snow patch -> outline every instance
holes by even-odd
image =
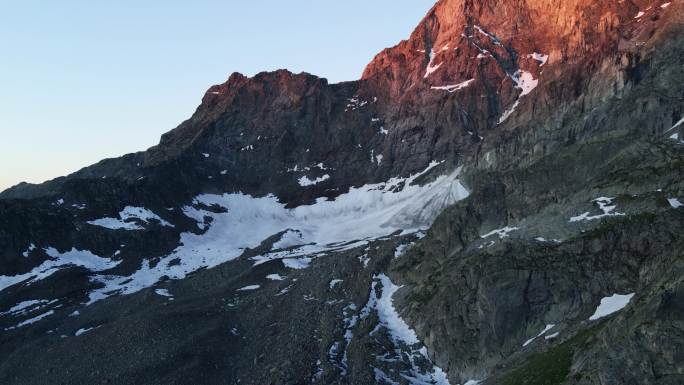
[[[30,244],[28,247],[22,254],[24,257],[29,257],[29,255],[32,251],[36,249],[36,245],[35,247],[34,243],[30,243]]]
[[[155,292],[157,295],[165,297],[173,298],[173,295],[166,289],[156,289]]]
[[[518,227],[512,227],[506,226],[506,227],[499,229],[494,230],[486,234],[482,235],[481,234],[481,238],[487,238],[493,235],[498,235],[500,239],[508,238],[508,234],[519,229]]]
[[[429,54],[430,59],[428,64],[426,68],[426,72],[425,73],[424,78],[428,78],[429,76],[440,68],[443,63],[440,63],[436,65],[434,65],[434,61],[436,56],[436,52],[433,50],[431,50],[430,55]]]
[[[0,312],[0,316],[9,314],[14,315],[19,315],[27,313],[27,312],[37,310],[33,308],[39,308],[44,307],[44,305],[53,303],[58,300],[47,301],[49,300],[27,300],[19,303],[14,306],[8,310],[4,312]]]
[[[487,32],[477,25],[475,25],[474,28],[480,33],[486,36],[492,40],[495,45],[497,45],[502,46],[502,45],[498,39],[494,35]]]
[[[358,96],[355,96],[349,99],[349,103],[346,105],[345,112],[350,111],[354,111],[363,107],[368,104],[368,101],[361,100]],[[310,152],[308,148],[306,152]]]
[[[680,136],[679,134],[675,133],[671,135],[670,134],[669,139],[676,141],[680,144],[684,144],[684,140],[680,140],[679,136]]]
[[[110,269],[118,265],[122,261],[114,261],[108,258],[102,258],[86,250],[81,251],[74,248],[70,251],[62,253],[53,248],[48,248],[44,250],[52,259],[47,260],[27,273],[10,276],[0,276],[0,292],[8,287],[28,280],[27,284],[33,283],[48,277],[61,269],[76,266],[81,267],[96,272]]]
[[[438,90],[443,90],[452,93],[467,87],[476,79],[470,79],[466,81],[464,81],[464,82],[452,85],[438,86],[432,86],[431,89]]]
[[[282,281],[286,278],[278,274],[270,274],[265,277],[268,279],[274,281]]]
[[[530,93],[538,86],[539,80],[534,78],[534,76],[530,72],[519,70],[513,74],[509,76],[516,85],[516,87],[521,89],[522,91],[512,106],[507,110],[503,113],[498,122],[498,125],[502,123],[510,117],[519,105],[520,101],[520,98]]]
[[[556,326],[553,324],[549,324],[537,335],[536,336],[529,339],[522,345],[524,347],[528,345],[534,341],[536,339],[545,334],[553,328]]]
[[[623,216],[626,214],[617,212],[613,213],[616,207],[617,206],[611,204],[614,198],[600,197],[593,200],[599,207],[603,214],[595,215],[594,216],[590,215],[590,212],[586,212],[578,216],[572,217],[570,218],[570,222],[589,221],[611,216]]]
[[[539,66],[544,66],[548,60],[549,56],[544,54],[538,53],[535,52],[535,53],[527,55],[528,58],[531,58],[541,63]]]
[[[98,327],[92,327],[88,328],[81,328],[77,330],[74,334],[75,336],[79,336],[83,334],[92,330],[96,329]]]
[[[402,287],[393,284],[387,275],[381,274],[378,277],[382,285],[382,294],[377,303],[377,311],[380,322],[389,330],[392,337],[396,342],[402,342],[406,344],[411,345],[419,343],[416,333],[406,323],[399,315],[394,306],[393,301],[393,295]]]
[[[677,198],[668,198],[667,200],[671,207],[676,209],[680,207],[684,206]]]
[[[301,270],[305,269],[309,267],[313,259],[305,257],[303,258],[290,258],[282,259],[282,262],[285,267],[296,270]]]
[[[252,291],[256,290],[260,288],[260,285],[250,285],[237,289],[237,291]]]
[[[379,325],[375,328],[385,327],[396,348],[408,348],[407,357],[411,366],[410,370],[400,373],[402,378],[412,384],[427,384],[450,385],[445,372],[431,361],[426,347],[421,344],[415,332],[399,315],[393,303],[393,295],[402,287],[395,285],[384,273],[374,277],[368,302],[359,314],[360,319],[366,319],[373,309],[377,312]],[[417,359],[426,361],[429,365],[427,368],[416,363]],[[378,297],[376,290],[378,282],[382,287],[382,294]],[[389,378],[385,373],[384,378]]]
[[[597,308],[595,312],[589,319],[591,321],[597,320],[612,314],[621,310],[628,305],[632,298],[634,297],[635,293],[625,295],[615,294],[609,297],[602,298],[600,304]]]
[[[313,180],[310,179],[306,176],[302,176],[298,181],[299,185],[303,187],[305,187],[312,186],[327,180],[330,179],[330,175],[326,174]]]
[[[329,288],[332,289],[339,284],[343,282],[343,280],[341,279],[332,279],[329,284]]]
[[[86,222],[89,224],[114,230],[122,229],[127,230],[143,230],[144,227],[135,222],[138,221],[148,225],[151,219],[152,220],[159,222],[160,226],[175,227],[148,209],[140,207],[127,206],[118,214],[120,218],[102,218]]]
[[[53,310],[51,310],[47,312],[21,322],[15,326],[5,328],[5,330],[10,330],[20,328],[24,326],[32,324],[52,315],[55,313]]]
[[[547,336],[545,336],[545,340],[548,340],[557,338],[559,336],[559,332],[556,332]]]
[[[396,259],[402,256],[408,248],[414,244],[415,243],[411,243],[407,244],[402,244],[397,246],[395,250],[394,257]]]
[[[528,94],[537,87],[538,83],[538,79],[534,79],[534,76],[530,72],[519,70],[515,73],[511,77],[516,84],[518,88],[522,89],[520,96],[524,96]]]
[[[498,122],[498,124],[501,124],[511,116],[518,106],[520,101],[519,100],[519,99],[515,101],[515,102],[510,108],[503,113]]]

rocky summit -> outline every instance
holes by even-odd
[[[147,151],[105,160],[67,176],[38,185],[20,184],[0,193],[0,384],[400,384],[537,385],[684,384],[684,0],[439,0],[408,38],[374,57],[359,80],[334,84],[313,75],[282,70],[247,77],[235,72],[225,83],[209,88],[196,112]]]

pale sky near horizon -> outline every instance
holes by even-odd
[[[427,0],[317,1],[313,0],[275,1],[228,1],[200,0],[191,2],[176,0],[132,1],[76,0],[54,1],[27,0],[17,1],[0,0],[0,157],[0,191],[22,181],[37,183],[73,172],[99,160],[145,149],[157,143],[161,135],[192,115],[208,86],[224,82],[235,71],[251,76],[261,71],[286,68],[294,72],[305,71],[336,82],[357,79],[365,66],[377,52],[406,38],[435,1]]]

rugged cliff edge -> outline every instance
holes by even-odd
[[[449,384],[679,384],[684,382],[684,182],[684,3],[678,1],[439,0],[408,39],[376,55],[358,81],[335,84],[309,74],[293,74],[284,70],[247,77],[237,74],[208,90],[196,112],[147,151],[107,160],[41,185],[22,184],[0,193],[0,382],[4,383]]]

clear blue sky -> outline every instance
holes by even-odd
[[[404,40],[435,1],[431,0],[290,0],[195,1],[69,0],[58,1],[18,0],[0,0],[0,185],[1,190],[22,181],[39,182],[69,173],[104,158],[146,149],[158,142],[159,136],[190,116],[208,87],[224,81],[234,70],[251,76],[259,71],[286,68],[296,72],[305,71],[327,78],[332,82],[357,79],[366,63],[380,50]]]

